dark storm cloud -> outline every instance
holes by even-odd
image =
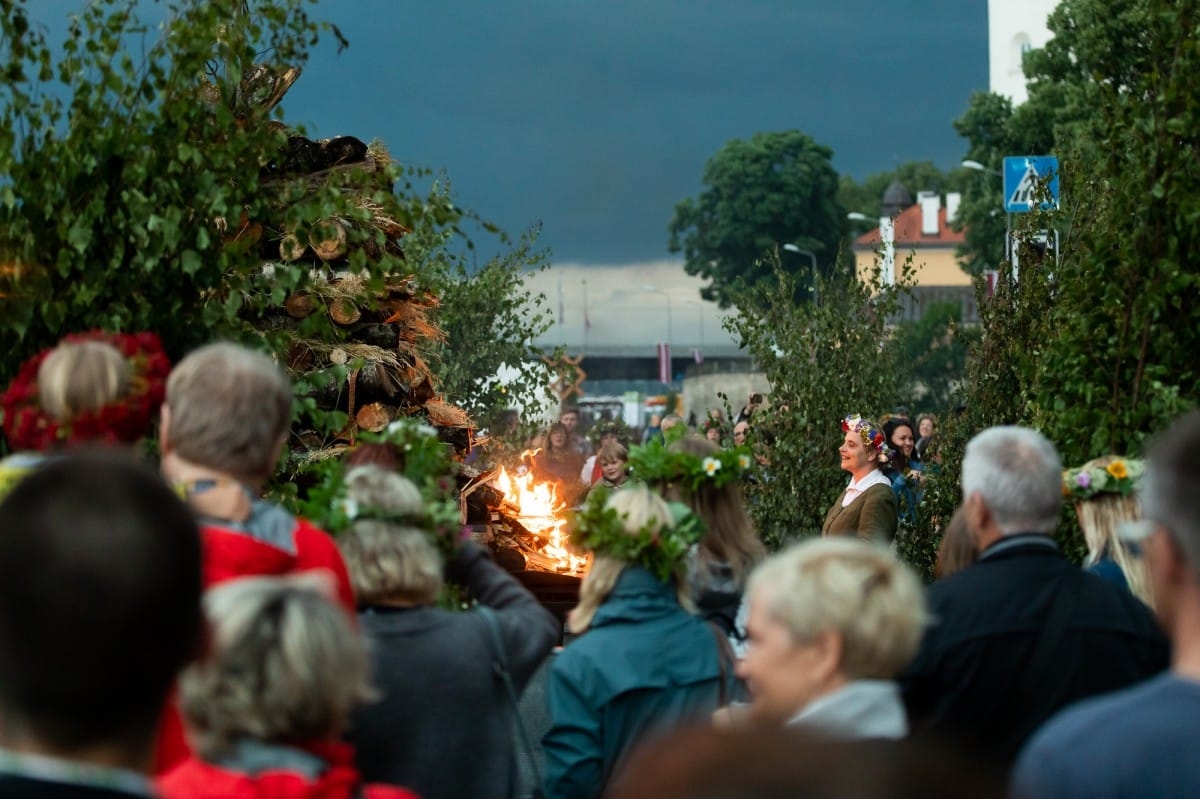
[[[760,131],[799,128],[834,149],[837,169],[860,177],[904,160],[929,159],[947,167],[964,151],[949,123],[964,109],[970,91],[987,88],[986,0],[511,0],[504,2],[453,0],[325,0],[313,14],[336,22],[352,44],[339,56],[330,37],[322,43],[284,103],[288,118],[323,136],[341,133],[384,140],[396,158],[447,172],[462,204],[516,232],[540,219],[556,260],[611,263],[658,259],[666,253],[666,227],[676,202],[698,190],[704,163],[724,142]],[[49,7],[62,8],[62,0],[41,0]]]

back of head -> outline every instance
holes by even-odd
[[[107,742],[135,746],[148,744],[176,673],[198,650],[202,630],[200,537],[189,510],[156,473],[113,451],[53,459],[21,481],[0,505],[0,696],[10,721],[21,724],[47,747],[65,752]]]
[[[1200,411],[1195,411],[1180,418],[1153,442],[1147,453],[1146,466],[1139,495],[1144,517],[1167,527],[1185,554],[1193,570],[1200,576],[1200,503],[1196,502],[1200,494],[1200,460],[1196,454],[1200,449]]]
[[[47,413],[59,422],[67,422],[82,413],[99,409],[123,396],[128,391],[131,374],[129,363],[116,348],[105,342],[90,340],[60,343],[45,359],[38,370],[37,384],[40,404]]]
[[[267,742],[294,743],[325,741],[340,733],[353,707],[372,694],[366,683],[367,658],[365,645],[345,613],[322,587],[320,575],[307,574],[288,577],[246,578],[225,583],[211,590],[204,601],[213,635],[209,656],[185,670],[180,681],[181,707],[198,749],[207,760],[222,756],[241,737]]]
[[[950,576],[972,565],[978,558],[978,549],[967,521],[967,515],[963,507],[958,507],[945,527],[938,549],[934,573],[938,579]]]
[[[1025,532],[1051,533],[1056,526],[1062,502],[1061,461],[1052,443],[1034,429],[1012,426],[999,426],[983,431],[969,441],[963,458],[961,480],[964,502],[977,493],[987,506],[1002,534],[1006,535]]]
[[[737,480],[731,480],[719,486],[705,479],[695,490],[686,490],[674,485],[667,487],[667,498],[687,505],[704,523],[706,532],[700,548],[706,556],[729,564],[738,576],[745,574],[765,556],[765,549],[755,530],[746,508],[741,483]],[[702,460],[717,455],[721,450],[714,442],[690,434],[670,444],[669,449],[676,452],[683,452]]]
[[[1002,784],[992,771],[960,759],[954,752],[923,742],[883,740],[840,741],[811,736],[795,730],[767,728],[729,732],[699,727],[661,737],[635,751],[623,769],[617,773],[605,796],[609,799],[776,799],[780,797],[804,797],[808,799],[934,799],[1000,799],[1004,794]]]
[[[851,538],[827,537],[810,539],[768,559],[752,575],[747,592],[757,601],[766,601],[770,615],[787,628],[797,642],[812,641],[825,630],[840,633],[843,648],[841,670],[848,679],[890,679],[900,672],[917,652],[927,619],[924,592],[918,577],[885,548]]]
[[[424,503],[417,486],[403,476],[372,466],[361,466],[350,471],[346,479],[346,496],[353,522],[339,542],[355,594],[360,603],[368,605],[395,602],[418,605],[433,603],[443,586],[443,565],[441,556],[423,527],[426,522]]]
[[[288,378],[267,355],[230,343],[216,343],[201,348],[188,355],[173,369],[168,380],[165,405],[169,411],[168,441],[163,446],[188,461],[230,475],[251,484],[262,482],[272,473],[291,421],[292,394]]]
[[[654,535],[675,526],[675,517],[663,498],[641,485],[614,492],[606,501],[604,508],[614,510],[622,520],[625,534],[632,536],[644,531]],[[596,612],[612,591],[629,562],[598,551],[580,586],[579,603],[568,615],[568,629],[574,633],[581,633],[587,629]],[[683,591],[684,581],[676,575],[677,588]]]

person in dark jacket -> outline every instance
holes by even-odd
[[[67,455],[49,460],[25,476],[0,503],[0,700],[4,708],[0,757],[0,798],[144,799],[152,794],[148,774],[158,720],[178,673],[202,649],[204,634],[201,600],[201,549],[199,532],[189,510],[156,473],[134,462],[130,455],[115,452]]]
[[[551,727],[542,740],[546,761],[544,793],[547,799],[588,799],[601,795],[607,781],[636,743],[684,724],[708,720],[732,679],[732,658],[721,657],[719,630],[687,612],[680,603],[688,604],[683,559],[690,540],[673,540],[680,532],[670,508],[661,498],[642,486],[613,493],[605,505],[620,517],[619,529],[608,531],[607,544],[612,545],[616,536],[641,540],[613,548],[624,552],[639,551],[643,556],[637,563],[602,554],[608,549],[603,535],[586,542],[598,553],[580,589],[580,603],[569,616],[568,627],[582,636],[568,644],[552,665],[548,687]],[[678,553],[672,561],[666,552]]]
[[[491,622],[479,609],[460,613],[434,606],[446,576],[491,611],[516,690],[521,691],[560,637],[559,624],[526,589],[493,562],[487,552],[471,542],[463,543],[446,568],[429,532],[418,527],[424,510],[419,490],[404,477],[375,467],[354,468],[347,477],[347,497],[356,517],[341,544],[360,606],[359,625],[372,645],[373,677],[382,699],[356,710],[347,736],[357,749],[357,763],[365,780],[410,787],[425,799],[509,799],[518,778],[513,743],[514,708],[505,688],[492,669],[496,656]]]
[[[1036,431],[1015,427],[996,427],[983,432],[969,442],[963,460],[961,480],[966,518],[981,553],[975,564],[929,587],[929,607],[936,624],[929,629],[914,662],[900,680],[914,734],[932,734],[970,749],[1006,771],[1029,736],[1053,714],[1072,702],[1139,683],[1166,668],[1169,648],[1149,609],[1132,595],[1077,568],[1060,553],[1052,535],[1062,503],[1061,464],[1053,445]]]

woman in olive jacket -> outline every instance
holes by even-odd
[[[822,535],[846,535],[888,544],[894,539],[898,525],[898,504],[889,479],[880,469],[891,454],[884,435],[876,426],[857,415],[851,415],[842,420],[843,442],[839,448],[842,469],[852,475],[849,485],[827,513],[822,529]]]

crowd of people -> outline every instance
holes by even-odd
[[[832,503],[820,535],[770,555],[754,531],[742,496],[741,453],[704,434],[666,435],[661,457],[629,477],[630,448],[617,428],[600,431],[595,445],[578,435],[578,413],[563,412],[532,465],[586,490],[574,540],[593,554],[564,630],[534,596],[475,542],[435,531],[420,490],[381,459],[361,456],[343,479],[348,529],[337,539],[261,495],[286,443],[291,417],[289,380],[271,358],[231,343],[203,346],[168,370],[155,339],[92,335],[70,339],[26,366],[3,397],[5,435],[17,452],[0,467],[0,796],[333,799],[427,797],[509,798],[527,793],[512,733],[527,733],[518,695],[546,667],[546,714],[535,790],[545,797],[917,796],[1174,797],[1200,790],[1200,769],[1189,755],[1200,691],[1200,411],[1184,417],[1150,444],[1143,461],[1111,456],[1065,471],[1053,444],[1034,429],[996,426],[970,439],[961,466],[962,505],[945,529],[939,579],[926,588],[890,547],[905,511],[903,490],[920,490],[907,477],[934,431],[931,420],[843,418],[839,454],[849,485]],[[1082,568],[1068,561],[1053,538],[1065,497],[1074,502],[1089,550]],[[158,420],[159,464],[151,469],[130,446]],[[443,607],[439,600],[447,581],[465,589],[470,607]]]

